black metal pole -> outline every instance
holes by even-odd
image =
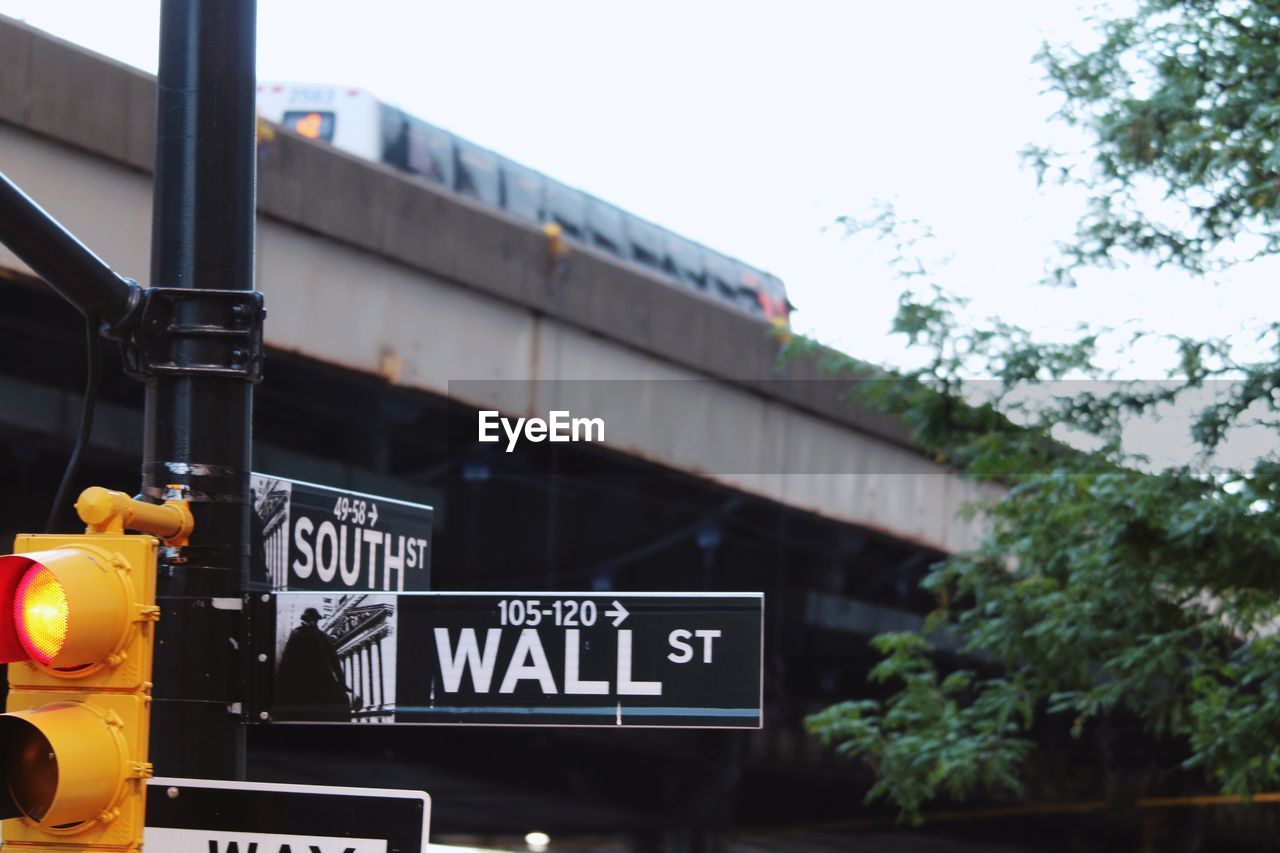
[[[191,543],[173,565],[163,568],[157,591],[163,614],[158,626],[151,753],[157,774],[205,778],[244,778],[245,730],[238,716],[237,649],[241,638],[239,604],[249,557],[248,479],[251,462],[251,384],[234,376],[153,374],[146,380],[143,494],[162,498],[172,485],[181,485],[191,501],[197,524]],[[256,0],[164,0],[162,7],[151,282],[155,287],[253,290],[255,187],[255,48]],[[178,305],[178,322],[202,323],[198,305]],[[198,342],[179,343],[177,348],[201,346]]]
[[[139,307],[141,290],[137,284],[118,275],[0,172],[0,241],[83,314],[101,319],[108,328],[118,331],[128,324]]]

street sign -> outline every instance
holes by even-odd
[[[279,722],[334,722],[729,728],[759,728],[762,724],[762,593],[600,593],[524,592],[333,596],[300,592],[275,595],[275,676],[266,719]]]
[[[356,591],[424,591],[430,588],[431,531],[433,510],[430,506],[255,473],[251,476],[253,580],[274,590],[303,590],[345,593]]]
[[[145,849],[170,853],[383,853],[423,853],[427,850],[430,801],[426,793],[418,791],[186,779],[158,778],[148,781],[147,822],[144,839]]]

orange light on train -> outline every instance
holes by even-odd
[[[297,118],[294,123],[295,130],[300,134],[306,137],[315,139],[320,137],[322,133],[324,118],[319,112],[312,112]]]

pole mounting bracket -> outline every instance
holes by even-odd
[[[255,291],[157,287],[143,290],[139,324],[123,347],[126,372],[138,379],[160,376],[198,376],[237,379],[257,384],[262,378],[263,344],[263,326],[266,313],[262,293]]]

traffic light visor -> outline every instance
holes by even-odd
[[[28,660],[47,668],[54,674],[71,677],[100,663],[122,648],[132,624],[130,604],[134,597],[128,580],[118,571],[109,554],[91,546],[69,547],[0,556],[0,596],[7,596],[8,601],[0,610],[0,658],[5,662]]]

